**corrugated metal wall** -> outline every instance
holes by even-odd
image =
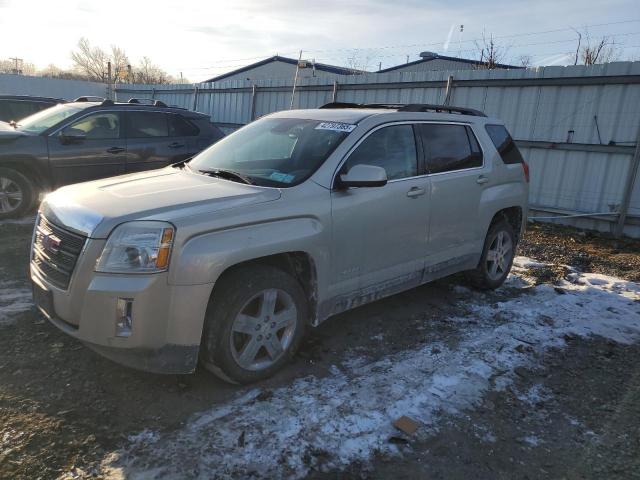
[[[107,95],[107,84],[75,80],[69,80],[30,76],[7,74],[0,74],[0,95],[26,95],[45,96],[70,100],[84,95],[106,97]]]
[[[363,103],[442,103],[445,98],[447,78],[452,75],[454,80],[450,104],[475,108],[502,119],[520,144],[524,155],[531,167],[531,203],[535,208],[531,216],[544,217],[569,214],[592,214],[592,216],[554,220],[584,228],[614,231],[633,159],[634,149],[640,130],[640,62],[620,62],[601,65],[509,70],[464,70],[448,72],[396,72],[337,78],[336,101]],[[292,79],[254,82],[236,81],[207,84],[143,87],[123,84],[116,89],[119,101],[134,96],[152,98],[191,109],[195,106],[197,110],[207,113],[228,132],[265,114],[290,108]],[[334,93],[334,80],[313,78],[299,80],[293,108],[313,108],[331,101]],[[624,233],[640,238],[640,179],[636,179]]]

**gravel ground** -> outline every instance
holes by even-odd
[[[395,296],[332,318],[313,333],[292,365],[285,372],[255,387],[239,388],[223,384],[202,370],[191,376],[159,376],[132,371],[101,358],[42,320],[31,308],[28,297],[27,264],[31,226],[28,222],[0,223],[0,478],[24,479],[77,478],[118,475],[104,467],[104,459],[117,450],[139,443],[144,434],[169,436],[187,426],[194,416],[215,406],[226,406],[259,388],[256,401],[272,402],[271,395],[307,378],[328,379],[335,377],[335,365],[347,362],[356,352],[373,364],[417,348],[429,348],[436,353],[458,346],[465,334],[461,326],[446,320],[454,316],[474,321],[464,299],[468,295],[460,275]],[[353,462],[347,466],[310,469],[311,478],[632,478],[640,472],[640,381],[639,346],[599,337],[567,336],[565,346],[546,350],[535,367],[516,370],[513,383],[503,390],[488,390],[477,403],[454,414],[440,413],[438,427],[421,437],[392,439],[398,450],[393,456],[381,452],[365,463]],[[567,265],[636,282],[640,281],[640,242],[584,233],[566,228],[532,225],[524,238],[518,253],[551,264],[529,269],[526,274],[534,284],[555,286],[559,298],[563,295],[562,283],[571,273]],[[527,288],[513,288],[489,294],[482,301],[494,306],[527,294]],[[535,357],[525,341],[519,348]]]

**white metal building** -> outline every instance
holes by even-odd
[[[298,60],[277,55],[266,59],[240,68],[215,77],[206,81],[213,82],[237,80],[244,80],[253,82],[259,80],[291,79],[294,77]],[[308,60],[301,60],[298,74],[298,78],[320,77],[354,75],[364,73],[362,71],[320,63]]]
[[[483,63],[477,60],[468,59],[439,55],[433,52],[421,52],[419,60],[414,61],[381,70],[377,73],[398,72],[414,72],[460,70],[476,70],[483,67]],[[515,66],[504,64],[496,64],[496,68],[501,69],[512,69],[523,68]]]

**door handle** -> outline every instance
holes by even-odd
[[[484,184],[488,182],[489,180],[488,176],[483,175],[478,176],[476,183],[480,184]]]
[[[426,193],[426,189],[419,187],[413,187],[406,193],[407,197],[414,198],[425,194]]]
[[[121,153],[125,151],[125,148],[119,147],[112,147],[105,150],[109,153],[114,154]]]
[[[168,145],[169,148],[181,148],[185,146],[185,144],[183,143],[178,142],[174,142]]]

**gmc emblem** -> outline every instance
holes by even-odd
[[[52,234],[45,234],[42,238],[42,244],[44,249],[50,252],[55,254],[60,251],[61,241],[59,238]]]

